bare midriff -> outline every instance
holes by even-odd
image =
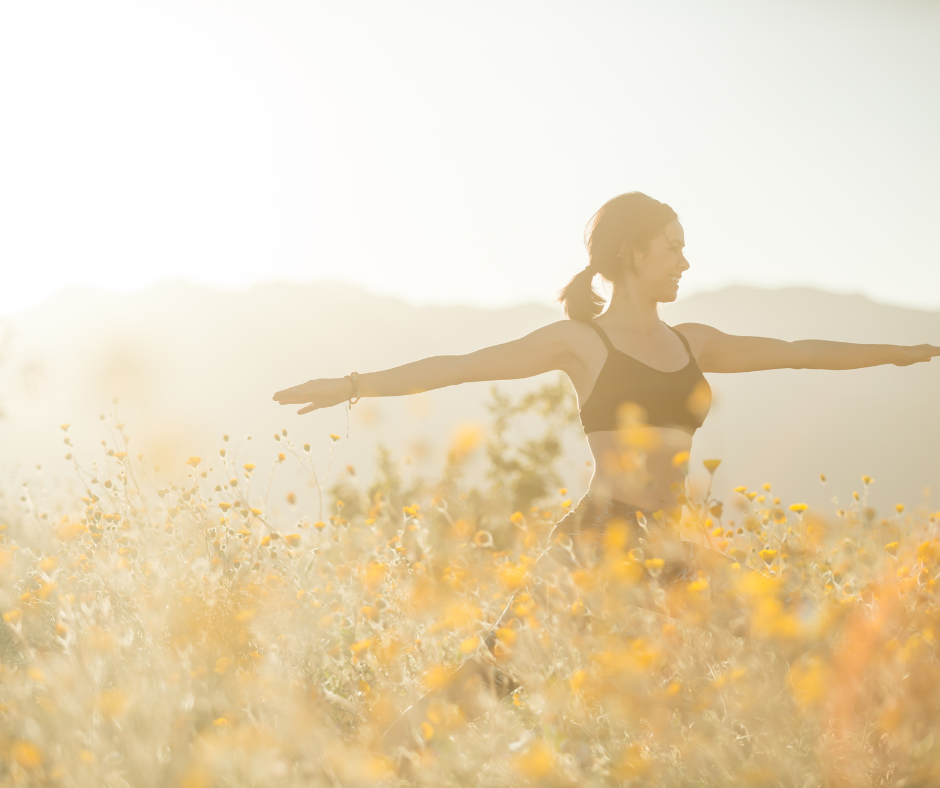
[[[646,510],[670,510],[678,506],[676,484],[682,485],[685,478],[685,463],[676,463],[677,455],[691,450],[693,436],[683,429],[644,426],[608,431],[593,431],[586,436],[595,462],[595,470],[589,486],[592,494],[621,501]]]

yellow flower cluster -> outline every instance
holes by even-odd
[[[141,459],[111,454],[77,500],[63,499],[56,517],[37,518],[30,507],[0,511],[0,784],[130,785],[675,785],[940,784],[933,723],[940,698],[939,514],[899,506],[882,521],[861,501],[831,514],[740,487],[733,503],[686,500],[678,542],[658,542],[619,522],[610,523],[595,557],[572,567],[546,553],[553,525],[572,508],[567,488],[555,488],[523,513],[508,501],[447,485],[399,494],[392,486],[346,491],[332,514],[275,523],[263,497],[251,497],[252,463],[237,466],[224,449],[213,481],[197,456],[181,462],[176,484],[148,491]],[[481,437],[468,429],[448,462],[473,451]],[[295,450],[284,432],[276,440],[303,463],[311,452]],[[720,461],[706,460],[705,470],[714,476]]]

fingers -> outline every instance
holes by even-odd
[[[309,401],[309,395],[304,392],[301,387],[296,387],[278,392],[273,396],[274,400],[284,404],[297,404]]]
[[[300,403],[309,401],[310,382],[309,382],[278,391],[273,395],[273,399],[284,404]]]
[[[274,400],[287,404],[293,401],[304,401],[301,393],[292,388],[275,393],[273,397]]]
[[[314,403],[312,403],[298,411],[298,415],[302,415],[306,413],[311,412],[319,407]]]
[[[933,357],[940,356],[940,348],[932,345],[924,345],[924,355],[921,361],[931,361]]]

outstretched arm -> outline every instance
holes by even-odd
[[[557,369],[565,369],[574,355],[567,340],[570,335],[565,326],[566,321],[559,321],[538,329],[523,337],[509,342],[484,348],[464,355],[434,356],[382,371],[360,374],[359,379],[361,397],[402,396],[469,382],[526,378]],[[348,399],[352,393],[349,381],[343,378],[313,380],[276,393],[273,398],[281,404],[307,404],[298,413],[303,414],[313,410],[338,404]]]
[[[785,368],[843,370],[890,364],[904,366],[929,360],[940,354],[940,348],[927,344],[911,346],[880,344],[861,344],[820,340],[800,340],[790,342],[771,338],[729,335],[705,324],[689,323],[676,326],[689,340],[698,359],[698,364],[703,371],[731,373]]]

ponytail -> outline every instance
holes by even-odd
[[[567,318],[584,322],[588,322],[598,315],[607,301],[593,289],[593,279],[596,272],[589,265],[573,277],[560,293],[558,301],[562,303]]]
[[[557,300],[562,304],[567,318],[584,322],[590,321],[600,313],[606,301],[592,287],[593,276],[596,272],[612,282],[622,277],[626,261],[620,258],[620,246],[626,242],[643,252],[651,240],[659,234],[667,224],[677,218],[675,211],[667,205],[639,192],[630,192],[611,199],[596,212],[589,222],[585,231],[585,244],[589,257],[589,264],[561,290]]]

